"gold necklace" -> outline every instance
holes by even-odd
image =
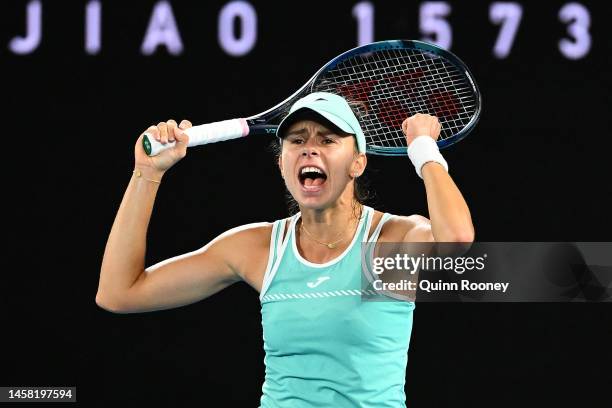
[[[343,237],[336,241],[328,243],[322,242],[318,240],[304,227],[303,220],[301,220],[300,227],[301,230],[304,230],[309,237],[314,241],[322,245],[326,246],[330,249],[334,249],[338,243],[344,240],[345,238]],[[360,219],[362,214],[362,208],[360,208],[360,213],[358,219]],[[343,233],[345,231],[341,231],[339,235]]]
[[[344,240],[344,237],[343,237],[336,241],[328,243],[322,242],[318,240],[309,232],[307,230],[304,226],[302,221],[300,225],[300,229],[304,231],[312,240],[322,245],[326,246],[330,249],[334,249],[338,243]],[[341,231],[339,235],[343,233],[345,231]]]

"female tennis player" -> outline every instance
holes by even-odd
[[[176,140],[176,145],[154,157],[146,156],[139,137],[135,147],[135,168],[110,233],[104,255],[96,301],[100,307],[118,313],[133,313],[173,308],[199,301],[238,281],[245,281],[260,293],[266,368],[260,407],[404,407],[407,355],[412,326],[414,303],[392,299],[388,301],[366,301],[362,299],[361,243],[373,242],[472,242],[474,233],[468,206],[449,174],[435,142],[440,132],[440,123],[435,116],[416,114],[403,122],[410,157],[425,184],[430,220],[420,215],[396,216],[374,210],[358,201],[355,184],[366,168],[365,139],[357,117],[345,99],[330,93],[313,93],[297,101],[278,127],[280,150],[278,165],[288,191],[299,207],[299,212],[291,217],[273,222],[244,225],[225,232],[200,249],[161,262],[144,269],[146,233],[158,187],[167,170],[186,155],[188,138],[184,131],[192,125],[186,119],[179,124],[171,120],[146,130],[163,144]]]

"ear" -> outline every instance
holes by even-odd
[[[284,180],[284,176],[282,162],[282,157],[280,154],[278,158],[278,163],[279,169],[281,173],[281,176]]]
[[[367,158],[366,154],[362,153],[358,153],[353,162],[351,168],[351,176],[355,175],[359,176],[363,174],[367,165]]]

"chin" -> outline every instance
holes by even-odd
[[[292,194],[293,199],[298,203],[300,209],[317,210],[321,210],[332,207],[336,200],[330,194],[312,195],[308,195],[302,194],[299,191],[298,194]]]
[[[334,194],[333,188],[333,184],[328,181],[321,185],[316,189],[308,189],[301,183],[294,184],[291,188],[287,187],[292,197],[298,204],[301,209],[320,210],[332,207],[339,198],[341,193]]]

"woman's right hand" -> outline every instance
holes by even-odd
[[[140,169],[147,168],[162,174],[185,156],[187,152],[188,135],[183,131],[193,126],[189,120],[184,120],[178,125],[173,119],[166,122],[161,122],[156,126],[150,126],[138,139],[135,146],[135,167]],[[176,141],[175,146],[162,152],[155,156],[148,156],[144,150],[142,142],[145,133],[151,134],[157,141],[163,144],[170,142]]]

